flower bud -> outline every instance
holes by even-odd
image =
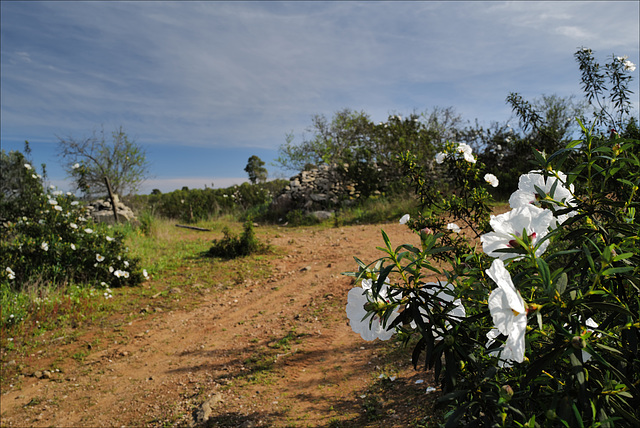
[[[513,397],[514,393],[514,392],[511,386],[507,384],[502,386],[500,392],[500,397],[507,401],[508,401]]]
[[[548,409],[546,412],[546,418],[549,420],[555,420],[557,416],[556,411],[552,409]]]
[[[444,342],[446,346],[450,347],[453,346],[454,342],[454,337],[451,335],[446,335],[444,338]]]
[[[574,336],[571,341],[571,345],[576,349],[584,349],[586,346],[586,340],[583,338],[579,336]]]

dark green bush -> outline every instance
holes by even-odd
[[[252,221],[248,220],[244,223],[243,232],[240,236],[233,235],[228,228],[223,228],[223,238],[219,240],[214,240],[212,246],[206,254],[207,256],[227,259],[231,259],[245,256],[257,253],[263,253],[268,250],[268,246],[260,242],[255,235]]]

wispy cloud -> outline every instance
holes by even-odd
[[[583,44],[605,55],[626,54],[638,64],[638,2],[440,2],[1,2],[2,140],[22,141],[27,131],[41,140],[55,141],[55,134],[84,134],[102,123],[108,129],[122,124],[150,147],[157,144],[202,147],[249,147],[274,149],[282,143],[286,132],[302,133],[315,113],[330,115],[344,106],[367,111],[376,120],[384,120],[389,113],[419,111],[436,106],[454,106],[470,120],[506,120],[509,112],[503,101],[510,90],[530,96],[556,92],[562,95],[579,92],[579,75],[572,53]]]

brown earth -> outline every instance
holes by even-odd
[[[140,314],[127,318],[122,314],[114,314],[109,322],[92,324],[71,340],[52,332],[43,346],[24,356],[3,352],[3,379],[1,399],[1,425],[6,427],[199,426],[249,427],[314,426],[334,427],[387,426],[427,426],[437,393],[426,394],[427,386],[436,386],[428,372],[414,369],[410,362],[410,351],[391,341],[366,342],[350,329],[345,311],[347,293],[354,281],[341,272],[357,270],[353,255],[369,263],[384,254],[375,248],[384,245],[379,230],[384,227],[394,245],[405,243],[420,244],[417,236],[400,224],[388,224],[332,228],[257,228],[258,239],[267,238],[280,255],[263,258],[269,275],[257,280],[243,280],[231,288],[195,283],[185,267],[180,284],[145,282],[145,287],[166,291],[135,302]],[[212,236],[185,230],[185,239],[200,239],[210,242]],[[124,290],[114,290],[115,299],[127,299]],[[8,364],[19,368],[11,372]],[[235,269],[242,265],[229,263]]]

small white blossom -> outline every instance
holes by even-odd
[[[459,233],[461,230],[461,228],[455,223],[448,223],[447,225],[447,229],[452,231],[455,233]]]
[[[57,205],[53,207],[55,208],[54,209],[61,212],[63,210],[61,206]]]
[[[8,278],[11,280],[15,279],[15,272],[9,267],[8,267],[5,269],[8,275]]]
[[[29,164],[24,164],[24,166],[27,170],[31,170],[32,168],[33,167]]]
[[[148,273],[146,269],[143,269],[142,273],[143,273],[144,278],[147,279],[148,277]]]
[[[446,158],[448,156],[444,153],[440,152],[436,154],[435,159],[437,164],[442,164]]]
[[[129,267],[129,262],[128,261],[124,261],[124,265],[125,267]]]
[[[72,169],[76,169],[80,167],[80,164],[79,163],[75,163],[72,167]]]
[[[41,247],[44,251],[48,251],[49,247],[47,242],[43,242],[41,243]]]
[[[96,260],[99,262],[101,262],[105,260],[105,257],[99,254],[96,254]]]
[[[48,202],[48,203],[52,205],[56,205],[58,204],[57,200],[53,199],[49,199]]]
[[[76,229],[78,228],[77,224],[73,223],[70,223],[69,225],[72,229]]]
[[[399,221],[400,224],[405,224],[409,221],[410,217],[410,215],[408,214],[404,214]]]
[[[70,246],[72,250],[76,250],[76,248],[75,244],[71,243]]]
[[[488,183],[493,187],[497,187],[499,185],[499,181],[495,175],[488,173],[484,175],[484,180]]]
[[[632,72],[636,70],[636,65],[630,61],[629,60],[625,60],[623,64],[625,70],[630,71]]]
[[[106,240],[110,242],[115,240],[114,239],[114,238],[107,236],[106,235]]]
[[[89,228],[85,228],[87,229],[84,229],[84,232],[88,234],[94,233],[93,232],[93,230]]]
[[[71,204],[73,206],[75,206],[79,204],[79,202],[77,201],[72,201]]]

